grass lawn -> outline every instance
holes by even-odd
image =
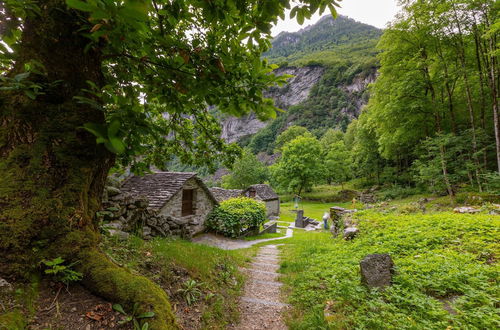
[[[242,238],[245,239],[243,240],[250,241],[264,239],[274,238],[281,237],[285,236],[286,232],[286,229],[279,229],[278,227],[277,232],[278,233],[264,233],[266,234],[251,236]]]
[[[294,308],[288,321],[291,329],[498,329],[500,325],[498,310],[500,269],[496,261],[500,250],[500,216],[483,214],[467,215],[446,212],[402,215],[395,212],[386,214],[373,210],[356,213],[361,234],[351,242],[332,238],[330,233],[295,231],[294,237],[286,240],[287,244],[282,246],[284,259],[280,270],[290,302]],[[396,270],[392,286],[383,291],[369,290],[360,284],[359,263],[366,255],[372,253],[389,253],[395,262]],[[331,205],[312,205],[309,209],[310,213],[319,212]],[[328,317],[324,317],[326,305]]]

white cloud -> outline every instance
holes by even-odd
[[[395,0],[344,0],[340,3],[342,8],[337,8],[339,14],[349,17],[361,22],[380,28],[384,28],[387,23],[391,21],[399,10]],[[289,19],[289,14],[287,11],[285,21],[279,21],[277,25],[272,28],[272,35],[275,36],[283,31],[294,32],[309,25],[316,23],[320,19],[320,15],[318,13],[312,16],[310,20],[305,21],[302,26],[297,23],[295,19]],[[328,12],[324,12],[322,16],[330,14]]]

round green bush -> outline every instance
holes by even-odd
[[[232,198],[224,201],[209,214],[205,223],[208,229],[216,232],[228,237],[239,237],[247,230],[251,228],[258,228],[266,219],[266,211],[264,203],[245,197],[240,197],[236,198]]]

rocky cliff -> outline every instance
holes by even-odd
[[[306,66],[304,67],[286,67],[276,69],[275,74],[280,75],[287,74],[295,76],[288,80],[288,84],[282,87],[274,87],[265,93],[265,96],[274,99],[276,106],[286,111],[290,106],[298,104],[303,101],[306,100],[312,87],[320,80],[325,70],[322,66]],[[267,125],[267,123],[261,121],[253,114],[238,118],[236,117],[228,117],[222,120],[222,136],[226,141],[231,142],[237,141],[243,137],[254,134]]]
[[[288,84],[282,87],[274,87],[265,93],[266,97],[270,97],[274,100],[277,107],[286,111],[292,106],[298,105],[308,101],[307,103],[317,103],[312,99],[317,96],[311,95],[311,89],[316,86],[324,75],[327,69],[321,66],[306,66],[302,67],[285,67],[277,69],[275,73],[279,75],[288,74],[295,76],[289,80]],[[366,91],[369,84],[375,81],[376,76],[375,69],[370,72],[362,72],[357,75],[350,81],[336,85],[328,86],[332,89],[337,89],[345,95],[341,96],[347,100],[347,104],[339,108],[333,122],[347,122],[357,117],[368,99]],[[222,127],[223,131],[222,136],[227,142],[235,142],[247,136],[255,134],[266,126],[269,122],[263,122],[256,118],[255,114],[251,114],[241,118],[233,117],[227,117],[222,120]],[[287,118],[285,126],[292,124],[296,121],[300,124],[300,114],[294,113],[284,113]],[[331,121],[332,118],[319,118],[323,116],[318,116],[317,120],[327,119]],[[324,81],[321,85],[325,85]]]

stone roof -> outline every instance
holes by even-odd
[[[245,190],[245,194],[252,189],[255,189],[256,193],[256,197],[260,197],[259,198],[264,201],[272,200],[280,198],[268,184],[256,184],[251,186]]]
[[[215,187],[209,189],[212,194],[218,202],[221,202],[228,199],[242,196],[243,190],[235,189],[225,189],[217,187]]]
[[[181,190],[187,180],[195,178],[198,183],[206,192],[213,201],[217,204],[217,201],[205,185],[202,180],[197,177],[195,172],[156,172],[142,176],[134,176],[126,180],[123,184],[121,188],[122,193],[127,193],[135,197],[144,196],[149,200],[149,208],[158,210],[162,208],[177,192]]]

